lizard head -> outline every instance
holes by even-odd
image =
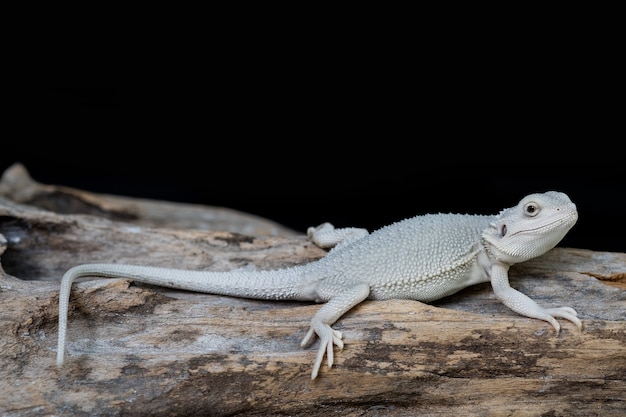
[[[576,206],[565,193],[553,191],[542,193],[531,194],[523,198],[517,206],[503,210],[498,214],[496,218],[482,234],[484,244],[490,254],[500,261],[511,264],[525,261],[543,254],[557,245],[577,221],[578,215]]]

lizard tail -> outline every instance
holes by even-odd
[[[316,300],[315,294],[310,294],[303,286],[306,268],[300,267],[295,267],[274,271],[247,271],[239,270],[224,272],[196,271],[123,264],[84,264],[69,269],[62,278],[59,299],[59,317],[58,328],[57,365],[61,366],[64,361],[65,342],[67,326],[67,319],[71,287],[76,279],[84,277],[125,278],[148,284],[197,292],[248,298],[271,300]]]

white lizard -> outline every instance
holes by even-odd
[[[566,194],[554,191],[527,195],[516,206],[502,210],[498,215],[429,214],[412,217],[381,228],[370,234],[365,229],[353,228],[336,229],[329,223],[307,230],[308,234],[317,245],[332,248],[325,257],[304,265],[268,271],[239,270],[224,272],[195,271],[122,264],[84,264],[69,269],[62,278],[59,302],[57,365],[63,365],[70,293],[74,279],[87,276],[130,279],[149,284],[198,292],[267,300],[306,300],[325,303],[312,318],[310,328],[300,345],[307,347],[318,335],[320,344],[310,378],[316,378],[326,354],[328,368],[333,366],[334,345],[343,349],[342,333],[330,327],[353,307],[365,300],[408,299],[429,302],[452,294],[471,285],[490,281],[496,297],[512,310],[524,316],[547,321],[559,332],[561,327],[555,317],[571,321],[581,330],[583,325],[571,307],[545,308],[510,286],[508,276],[509,266],[541,255],[556,246],[577,221],[578,215],[575,205]]]

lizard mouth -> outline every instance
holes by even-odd
[[[566,230],[568,230],[574,225],[577,220],[578,216],[576,210],[567,215],[559,218],[551,222],[543,224],[538,227],[520,230],[513,233],[509,236],[513,236],[521,234],[539,234],[544,233],[548,230],[552,230],[563,226],[564,225],[570,225]]]

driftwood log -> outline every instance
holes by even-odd
[[[558,247],[541,257],[511,268],[511,284],[544,305],[575,307],[584,322],[583,332],[563,320],[561,334],[555,335],[550,324],[516,315],[496,300],[488,284],[477,285],[431,305],[406,300],[366,301],[349,312],[333,326],[344,333],[345,349],[337,353],[333,369],[323,367],[316,381],[309,378],[317,347],[299,348],[310,319],[319,307],[310,303],[258,301],[170,290],[117,279],[82,280],[72,291],[66,363],[60,370],[55,366],[59,280],[70,266],[88,262],[118,262],[207,270],[226,270],[238,267],[277,268],[309,262],[325,254],[303,235],[243,213],[231,212],[224,224],[206,222],[223,209],[101,195],[35,183],[21,165],[6,170],[0,185],[0,416],[190,416],[287,416],[407,416],[624,416],[626,407],[626,254]]]

